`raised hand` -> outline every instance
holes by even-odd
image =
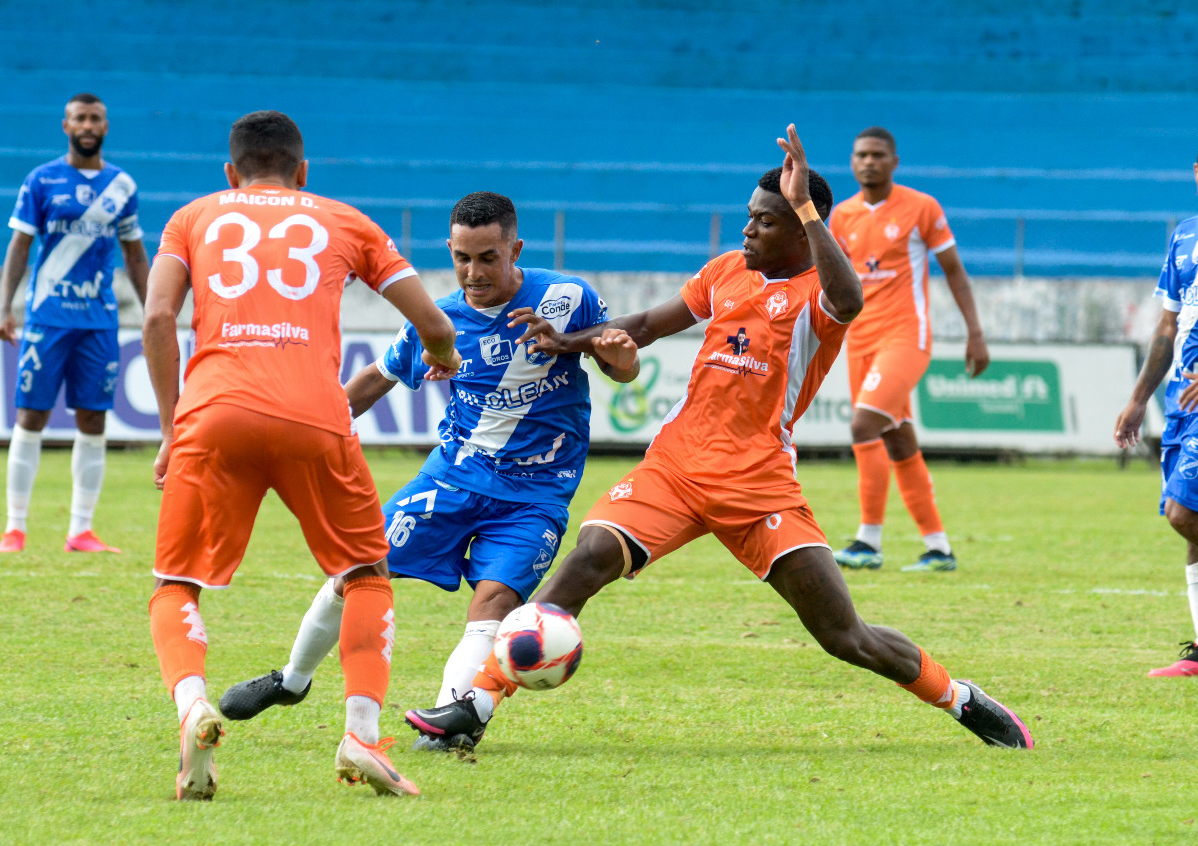
[[[805,154],[794,124],[790,124],[787,129],[787,139],[777,138],[778,145],[786,153],[782,167],[781,182],[781,191],[792,207],[796,209],[810,201],[808,182],[809,168]]]

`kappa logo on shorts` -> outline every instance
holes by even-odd
[[[785,291],[777,291],[767,302],[767,311],[771,319],[784,315],[788,309],[788,298]]]
[[[632,478],[618,484],[609,490],[608,494],[612,502],[631,497],[633,492],[632,487]]]

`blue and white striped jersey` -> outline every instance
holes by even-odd
[[[1171,237],[1167,254],[1154,295],[1163,300],[1164,309],[1177,313],[1177,333],[1174,346],[1173,364],[1166,382],[1165,413],[1167,417],[1183,417],[1188,415],[1178,408],[1177,397],[1190,381],[1184,374],[1194,372],[1198,354],[1198,333],[1193,332],[1198,319],[1198,287],[1195,283],[1198,272],[1198,217],[1192,217],[1179,222]]]
[[[117,301],[111,286],[118,253],[117,240],[136,241],[144,237],[137,220],[138,203],[136,184],[123,170],[109,163],[91,178],[66,162],[65,156],[35,168],[22,184],[9,227],[40,239],[30,278],[25,321],[50,326],[95,329],[117,328]]]
[[[579,354],[554,357],[528,351],[529,344],[515,345],[525,326],[508,328],[510,310],[530,306],[564,334],[607,321],[607,306],[585,280],[542,269],[523,269],[523,282],[515,297],[503,306],[481,312],[468,304],[461,290],[437,301],[457,328],[456,347],[463,360],[460,371],[451,381],[451,399],[439,428],[441,445],[431,453],[421,471],[447,484],[507,501],[568,504],[581,479],[589,441],[589,385]],[[417,390],[428,368],[421,360],[422,346],[413,328],[408,324],[376,364],[383,375]]]

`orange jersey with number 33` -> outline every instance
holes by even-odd
[[[194,411],[212,403],[226,403],[348,436],[352,420],[341,378],[340,302],[345,285],[358,277],[376,291],[416,273],[379,226],[362,213],[346,204],[304,192],[269,185],[219,192],[194,201],[174,214],[163,232],[158,256],[173,256],[189,268],[194,301],[195,350],[187,366],[184,386],[175,414],[176,423]]]

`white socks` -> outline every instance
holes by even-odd
[[[1198,642],[1198,563],[1193,563],[1186,566],[1187,593],[1193,622],[1195,629],[1195,641]]]
[[[178,719],[181,725],[194,703],[199,699],[206,699],[206,686],[205,679],[200,675],[187,676],[178,682],[174,688],[173,695],[178,713]]]
[[[7,520],[6,531],[15,529],[27,532],[28,509],[40,459],[42,440],[42,433],[29,431],[16,424],[12,432],[8,456],[6,487],[7,503]]]
[[[953,707],[949,709],[949,713],[956,719],[960,719],[963,713],[962,709],[964,705],[968,703],[972,695],[970,689],[963,684],[954,680],[953,683],[956,689],[957,696],[957,700]]]
[[[861,542],[867,544],[875,550],[881,550],[883,526],[870,524],[860,524],[857,532],[856,539]]]
[[[490,692],[481,688],[473,688],[475,695],[473,702],[476,712],[480,720],[486,724],[494,713],[495,703]]]
[[[500,624],[500,620],[486,620],[467,623],[461,640],[449,657],[445,666],[442,684],[435,707],[440,707],[455,701],[455,692],[459,697],[472,688],[474,679],[479,667],[491,651],[496,633]]]
[[[70,526],[68,530],[68,537],[73,537],[91,528],[96,505],[100,496],[105,468],[106,439],[104,435],[91,435],[76,431],[71,462],[73,483]]]
[[[351,732],[356,735],[359,740],[368,745],[376,745],[379,741],[379,718],[381,711],[381,705],[369,697],[356,695],[346,698],[346,733]]]
[[[946,532],[941,531],[923,536],[923,540],[928,551],[936,551],[947,555],[951,553],[951,549]]]
[[[294,693],[301,693],[311,681],[318,666],[339,641],[341,623],[345,600],[334,593],[333,580],[329,578],[321,588],[302,621],[290,655],[290,661],[283,670],[283,687]],[[359,738],[368,743],[377,742],[377,717],[376,713],[376,741],[369,741],[359,733]]]

